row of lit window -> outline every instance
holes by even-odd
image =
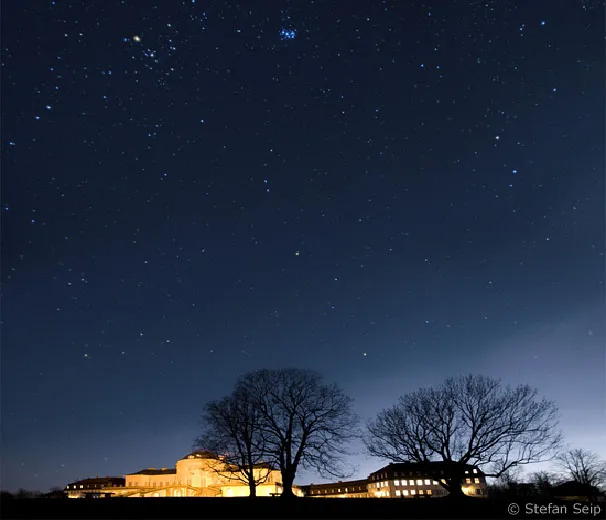
[[[393,483],[394,486],[408,486],[406,485],[412,486],[419,485],[417,486],[428,485],[437,485],[438,483],[437,481],[433,481],[429,479],[419,479],[417,480],[394,480]],[[375,484],[375,487],[380,488],[389,486],[389,482],[383,481],[385,482],[379,482]]]
[[[325,494],[332,493],[336,491],[337,493],[341,493],[343,488],[339,488],[335,490],[335,489],[326,488],[324,489],[313,490],[312,489],[311,494]],[[347,493],[351,491],[364,491],[366,487],[360,486],[356,486],[358,487],[348,488],[344,488],[344,492]]]
[[[71,485],[71,489],[82,489],[86,487],[86,489],[91,489],[109,487],[114,487],[114,484],[111,482],[104,484],[86,484],[86,486],[81,484],[80,485],[76,485],[76,484]],[[70,489],[70,485],[66,485],[66,489]],[[116,485],[115,487],[121,487],[120,485]]]
[[[395,480],[392,482],[394,486],[413,486],[432,485],[436,485],[440,484],[437,481],[428,479],[420,479],[416,480]],[[382,482],[378,482],[374,484],[374,487],[381,488],[390,486],[388,481],[384,481]],[[474,483],[479,484],[481,479],[477,478],[471,479],[472,478],[467,478],[465,483],[470,484]],[[373,486],[373,484],[370,485]]]
[[[412,489],[413,490],[401,490],[403,491],[397,490],[395,492],[396,496],[405,496],[414,495],[416,494],[416,490]],[[417,491],[420,496],[424,494],[428,495],[432,495],[433,491],[431,489],[425,490],[421,489]]]
[[[170,486],[175,484],[175,482],[165,481],[160,481],[158,482],[131,482],[127,483],[127,487],[159,487]]]
[[[395,496],[398,497],[405,496],[426,495],[433,495],[433,490],[429,489],[425,490],[422,489],[418,490],[411,489],[413,490],[395,490]],[[376,496],[381,497],[390,497],[390,491],[381,491],[377,493],[376,492]]]

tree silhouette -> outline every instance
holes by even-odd
[[[453,496],[463,496],[462,486],[467,465],[478,466],[487,476],[498,477],[521,465],[552,459],[560,444],[561,436],[557,429],[557,409],[551,401],[537,399],[537,390],[523,384],[515,388],[502,387],[500,381],[483,376],[469,375],[448,379],[437,387],[421,389],[401,397],[398,404],[379,413],[376,420],[369,422],[365,444],[370,454],[397,462],[417,462],[442,461],[444,474],[431,475]]]
[[[256,497],[256,487],[268,481],[272,468],[264,462],[264,444],[260,422],[260,416],[248,394],[236,389],[231,395],[222,399],[210,402],[205,405],[203,420],[204,427],[203,432],[195,441],[194,446],[221,455],[210,468],[220,475],[229,474],[231,478],[241,481],[249,486],[249,497]]]
[[[357,435],[357,418],[352,411],[352,401],[336,384],[323,384],[321,375],[311,370],[291,369],[270,370],[264,369],[245,374],[238,382],[236,388],[240,395],[248,395],[261,419],[260,423],[264,445],[264,454],[268,462],[275,464],[281,470],[283,490],[282,497],[294,497],[292,487],[298,467],[316,469],[323,477],[328,475],[343,478],[349,475],[343,469],[343,456],[348,454],[344,443]]]
[[[606,482],[606,461],[599,458],[596,453],[582,449],[570,449],[559,454],[556,458],[558,464],[567,477],[581,484],[598,488],[603,486]]]
[[[557,480],[556,474],[546,471],[538,471],[530,474],[527,481],[532,484],[536,495],[545,498],[550,497],[553,492],[553,489]]]

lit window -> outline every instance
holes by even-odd
[[[478,484],[480,483],[480,479],[479,478],[475,478],[474,481],[477,485]]]
[[[478,470],[474,468],[473,471],[473,473],[478,473]]]
[[[408,496],[409,495],[409,491],[407,490],[403,490],[403,492],[402,492],[404,496]]]
[[[471,479],[469,478],[467,478],[466,481],[467,484],[471,484]]]
[[[396,490],[396,496],[401,496],[401,492],[400,490]]]
[[[394,480],[394,486],[399,486],[400,484],[399,480]]]
[[[429,495],[433,494],[432,493],[432,491],[433,490],[430,489],[426,490],[426,494]]]
[[[411,491],[410,489],[410,494],[413,495],[417,494],[416,493],[416,490],[412,489]]]
[[[468,474],[470,472],[467,470],[466,469],[465,474]]]
[[[435,485],[438,485],[438,481],[434,480],[433,481],[432,483]]]
[[[431,485],[431,480],[427,479],[425,479],[424,482],[425,485]]]
[[[83,489],[85,487],[82,485],[80,485],[80,489]]]
[[[413,486],[415,485],[415,481],[414,480],[410,480],[409,483],[409,485]]]
[[[387,498],[388,497],[390,496],[390,492],[388,490],[386,493]]]
[[[421,479],[417,480],[417,485],[423,485],[423,480],[419,480]]]

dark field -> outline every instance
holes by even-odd
[[[329,499],[299,498],[288,500],[277,498],[258,498],[252,500],[248,498],[124,498],[119,499],[15,499],[2,501],[0,515],[3,519],[14,518],[109,518],[113,519],[130,518],[197,518],[201,519],[230,518],[299,518],[303,519],[362,518],[372,519],[395,518],[527,518],[535,517],[562,518],[604,518],[604,505],[591,507],[589,503],[561,502],[552,502],[549,510],[531,512],[542,505],[547,509],[549,502],[536,503],[526,498],[519,501],[520,511],[516,516],[508,513],[510,502],[485,499],[465,499],[459,502],[451,499],[410,500],[386,499]]]

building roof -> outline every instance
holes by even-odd
[[[103,486],[108,483],[125,485],[124,484],[127,480],[123,477],[97,477],[93,478],[86,478],[82,480],[78,480],[74,482],[70,482],[67,486],[88,486],[101,485]]]
[[[172,474],[176,474],[176,469],[174,468],[167,469],[167,468],[158,469],[154,468],[147,468],[135,473],[131,473],[127,475],[153,475]]]
[[[381,473],[396,471],[405,471],[423,473],[431,473],[440,472],[446,470],[450,464],[458,464],[457,462],[451,463],[444,461],[428,461],[426,462],[413,462],[391,463],[371,473],[368,477]],[[483,472],[475,466],[467,464],[460,464],[467,469],[477,469],[476,476],[484,476]]]
[[[191,459],[189,458],[210,459],[218,459],[219,457],[214,453],[208,450],[198,450],[193,452],[186,455],[182,458],[179,460]]]
[[[366,478],[365,480],[346,481],[342,481],[330,483],[314,484],[310,484],[302,487],[310,489],[325,489],[349,487],[362,486],[366,487],[368,482]]]
[[[125,483],[125,477],[117,477],[107,476],[105,477],[101,477],[89,478],[69,483],[68,485],[93,484],[103,484],[109,482],[115,483],[116,482]]]

